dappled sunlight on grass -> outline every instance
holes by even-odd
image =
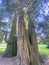
[[[43,55],[49,56],[49,49],[48,49],[46,44],[39,44],[38,46],[40,54]]]
[[[6,49],[7,45],[8,44],[0,44],[0,55],[2,55]]]

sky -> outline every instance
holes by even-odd
[[[46,19],[48,16],[49,18],[49,2],[41,2],[38,6],[37,8],[38,14],[39,15],[36,15],[35,21],[36,25],[35,26],[35,30],[36,34],[38,34],[41,38],[45,38],[46,36],[46,34],[44,32],[42,26],[43,28],[44,24],[42,24],[47,22]],[[40,25],[41,23],[42,27],[40,27],[39,23]],[[45,28],[45,30],[46,30],[46,29]]]
[[[44,38],[45,37],[45,33],[42,32],[43,30],[42,27],[40,29],[38,24],[42,22],[42,23],[45,22],[47,16],[49,16],[49,2],[42,2],[42,0],[41,0],[41,3],[39,3],[38,7],[37,6],[38,16],[35,17],[35,21],[37,25],[35,26],[35,32],[40,35],[38,35]],[[9,22],[10,20],[9,17],[6,17],[6,16],[2,19],[2,22],[6,21],[5,22]],[[6,0],[0,0],[0,10],[1,10],[1,7],[3,4],[6,4]],[[8,11],[6,11],[4,13],[6,13],[6,15],[9,15],[6,12]],[[14,0],[11,1],[14,2]],[[7,30],[5,29],[5,30]],[[25,1],[25,0],[24,0]],[[5,14],[4,14],[5,15]]]
[[[2,0],[0,0],[0,4],[2,4]]]

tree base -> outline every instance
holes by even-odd
[[[17,56],[17,44],[15,43],[11,43],[13,44],[9,44],[8,43],[7,48],[4,53],[2,57],[10,57]]]

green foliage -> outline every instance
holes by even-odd
[[[0,21],[0,27],[3,26],[7,25],[6,24],[6,23]]]

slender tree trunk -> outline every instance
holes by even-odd
[[[16,31],[16,16],[14,16],[14,19],[12,23],[12,26],[10,34],[9,39],[7,42],[7,49],[5,51],[4,55],[2,56],[6,57],[10,57],[18,55],[17,54],[17,44]]]

